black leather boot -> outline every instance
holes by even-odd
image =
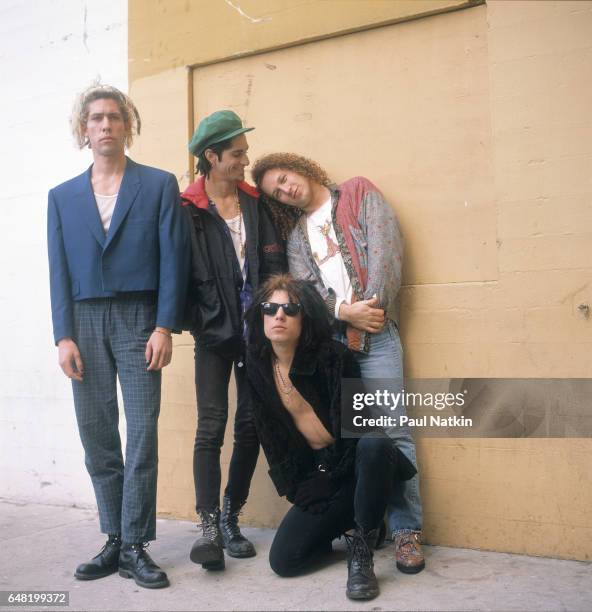
[[[216,508],[210,511],[206,510],[200,510],[201,524],[203,535],[194,542],[190,554],[190,560],[197,564],[201,564],[204,569],[211,570],[224,570],[225,564],[223,546],[223,542],[219,527],[220,513],[220,509]]]
[[[89,562],[79,565],[76,570],[74,576],[80,580],[92,580],[102,578],[117,572],[121,540],[118,535],[109,535],[108,540],[99,553]]]
[[[243,536],[238,526],[239,515],[245,502],[239,503],[233,503],[228,496],[224,496],[223,507],[220,517],[220,529],[224,546],[229,556],[237,558],[246,558],[255,556],[256,552],[252,543]]]
[[[369,600],[375,598],[379,593],[378,583],[373,568],[373,551],[375,547],[378,536],[378,530],[376,529],[365,533],[358,526],[352,536],[346,536],[346,540],[348,545],[348,576],[346,592],[347,597],[353,600]]]
[[[130,543],[124,542],[121,547],[119,558],[119,576],[126,578],[133,578],[137,585],[146,588],[161,588],[169,586],[169,581],[166,574],[151,558],[145,549],[149,545],[145,543]]]

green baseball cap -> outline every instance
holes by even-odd
[[[198,156],[210,146],[254,129],[256,128],[246,128],[242,126],[242,122],[238,115],[229,109],[215,112],[201,120],[188,146],[189,150],[194,156]]]

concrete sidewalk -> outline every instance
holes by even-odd
[[[168,574],[172,587],[153,591],[137,587],[134,582],[115,575],[97,581],[83,582],[75,580],[72,574],[77,564],[93,556],[105,541],[98,531],[96,513],[89,510],[13,502],[0,500],[0,540],[2,544],[0,590],[67,590],[70,594],[69,610],[436,610],[562,610],[587,612],[592,609],[592,564],[469,550],[426,546],[427,569],[416,576],[408,576],[394,570],[392,545],[377,552],[375,563],[382,594],[370,603],[353,603],[345,597],[346,564],[344,542],[335,542],[331,562],[314,573],[299,578],[281,579],[272,573],[266,560],[274,531],[262,529],[245,529],[259,551],[255,558],[242,560],[228,558],[226,572],[210,573],[191,563],[188,557],[189,550],[198,533],[195,524],[186,521],[158,520],[159,539],[151,545],[149,552]],[[23,609],[57,609],[19,607]]]

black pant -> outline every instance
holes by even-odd
[[[356,461],[355,476],[344,482],[329,504],[329,508],[323,514],[313,514],[297,506],[293,506],[284,517],[277,531],[270,550],[269,559],[272,570],[277,574],[285,577],[297,575],[308,568],[324,551],[328,550],[331,541],[356,525],[367,531],[377,528],[384,515],[391,486],[396,474],[397,452],[389,438],[360,438],[356,448]]]
[[[194,450],[193,465],[197,512],[201,509],[211,510],[220,505],[220,486],[221,480],[220,451],[223,444],[228,414],[228,389],[233,362],[237,393],[237,405],[234,430],[234,445],[229,470],[228,483],[224,493],[234,502],[241,503],[247,500],[252,477],[256,466],[259,450],[259,443],[252,414],[244,364],[241,368],[233,361],[201,346],[196,341],[195,350],[195,376],[198,410],[198,419]]]

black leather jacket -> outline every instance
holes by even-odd
[[[229,358],[236,358],[242,354],[244,345],[242,337],[242,310],[240,300],[240,293],[243,282],[233,244],[224,233],[221,225],[225,222],[209,209],[202,180],[195,183],[181,196],[190,229],[191,249],[191,271],[183,329],[189,330],[200,344]],[[265,204],[259,201],[254,188],[244,184],[245,190],[239,185],[239,198],[245,226],[248,269],[248,280],[254,293],[260,284],[269,275],[287,270],[284,247],[273,225]]]

